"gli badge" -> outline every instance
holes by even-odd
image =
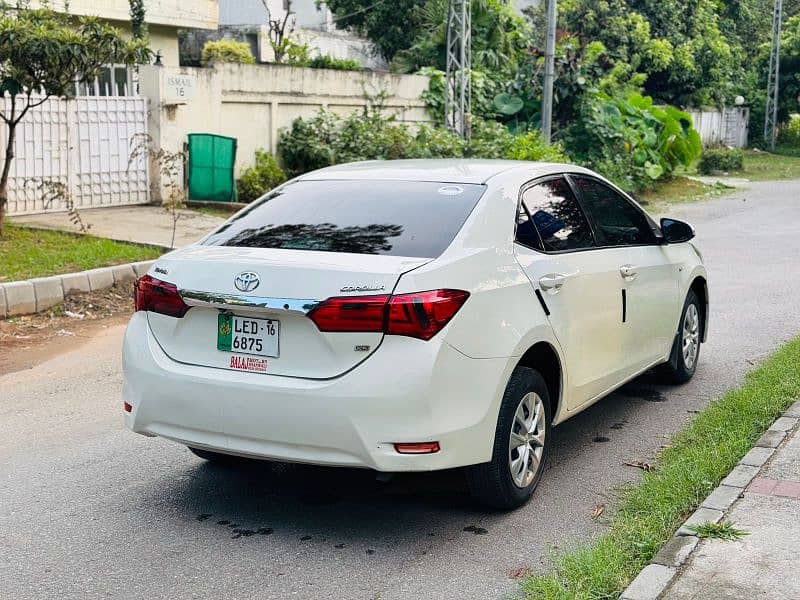
[[[234,280],[235,287],[242,292],[249,292],[257,288],[260,282],[260,278],[258,274],[254,272],[242,272],[237,275]]]

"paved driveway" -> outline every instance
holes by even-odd
[[[164,207],[145,205],[144,206],[114,207],[80,210],[80,216],[93,235],[119,240],[170,247],[173,233],[173,214]],[[190,210],[179,210],[175,234],[174,247],[180,247],[195,242],[223,222],[223,218]],[[70,223],[66,213],[49,213],[45,214],[29,215],[10,218],[12,222],[31,226],[71,231],[76,231],[75,226]]]
[[[78,349],[25,372],[0,378],[0,598],[198,597],[323,598],[497,598],[515,590],[514,574],[543,566],[552,547],[566,548],[603,530],[590,516],[596,503],[614,504],[614,487],[639,475],[623,462],[650,459],[694,411],[740,380],[744,373],[781,342],[800,332],[800,182],[759,184],[730,198],[682,208],[673,214],[694,221],[710,274],[712,315],[710,341],[703,347],[698,375],[688,386],[663,388],[644,376],[557,429],[553,459],[534,500],[522,510],[505,514],[484,514],[471,507],[458,472],[398,477],[387,484],[376,483],[367,472],[255,465],[232,468],[209,466],[174,444],[132,435],[121,428],[119,352],[122,328],[114,328]]]

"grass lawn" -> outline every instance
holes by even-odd
[[[212,206],[203,206],[193,205],[187,209],[189,210],[210,216],[218,217],[226,220],[239,210],[238,208],[232,211],[229,208]]]
[[[668,210],[670,205],[697,201],[717,197],[733,190],[734,189],[724,185],[708,185],[681,175],[677,175],[669,180],[656,183],[655,187],[636,195],[637,199],[653,213],[663,213]]]
[[[800,396],[800,338],[796,338],[781,348],[747,376],[742,386],[727,393],[698,414],[686,428],[675,436],[657,460],[654,471],[644,473],[640,483],[623,491],[619,508],[612,518],[608,531],[596,539],[570,552],[555,555],[552,572],[532,576],[523,582],[522,589],[530,599],[596,599],[616,598],[688,516],[734,466],[778,416]]]
[[[80,235],[56,231],[49,231],[19,227],[5,223],[3,235],[0,239],[0,282],[6,282],[66,273],[131,262],[153,259],[161,255],[164,251],[157,248],[138,246],[87,235]]]
[[[785,154],[775,154],[764,152],[745,151],[744,170],[739,173],[731,173],[735,177],[743,177],[756,181],[787,179],[800,179],[800,156],[792,156]]]

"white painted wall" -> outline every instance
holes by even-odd
[[[388,94],[385,106],[386,115],[394,115],[400,123],[414,124],[432,121],[420,96],[428,87],[428,78],[422,76],[300,68],[281,65],[251,65],[221,64],[211,68],[161,67],[148,66],[140,68],[140,93],[150,98],[149,132],[162,148],[173,152],[182,149],[189,133],[209,133],[235,137],[238,141],[236,173],[253,164],[255,151],[261,147],[275,153],[280,130],[289,127],[296,117],[312,117],[322,108],[344,115],[363,109],[367,102],[365,94],[375,95],[381,92]],[[175,85],[168,84],[180,76],[193,83],[178,94]],[[161,195],[160,182],[155,181],[152,196],[157,200]]]
[[[147,23],[165,25],[175,28],[191,28],[216,29],[218,20],[218,0],[148,0],[145,5]],[[49,0],[49,7],[59,11],[64,11],[68,5],[68,12],[75,15],[97,16],[107,20],[124,21],[130,21],[130,6],[128,0]],[[43,5],[43,0],[33,0],[30,6],[35,7]]]

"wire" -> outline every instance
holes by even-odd
[[[338,21],[347,19],[365,12],[387,1],[385,0],[378,0],[370,5],[348,14],[334,17],[331,19],[334,23]]]

